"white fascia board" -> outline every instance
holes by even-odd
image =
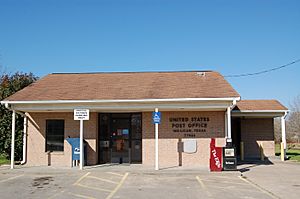
[[[240,111],[234,110],[236,111],[232,111],[232,117],[280,117],[286,115],[288,111],[286,110],[248,110]]]
[[[60,104],[79,103],[121,103],[140,102],[180,102],[199,101],[231,101],[240,100],[240,97],[230,97],[226,98],[178,98],[158,99],[134,99],[126,100],[128,99],[122,100],[124,99],[116,100],[46,100],[28,101],[1,101],[1,104]]]
[[[170,110],[168,111],[177,110],[175,111],[181,110],[185,111],[190,110],[217,110],[221,111],[221,110],[225,111],[225,110],[228,106],[227,104],[221,105],[222,104],[202,105],[196,105],[188,104],[182,105],[162,104],[152,105],[154,104],[145,105],[147,104],[139,105],[126,105],[122,106],[122,105],[117,106],[111,105],[102,105],[104,106],[96,105],[87,105],[83,106],[77,105],[61,105],[47,106],[43,105],[27,106],[23,105],[19,104],[21,105],[14,105],[14,109],[19,110],[26,112],[45,111],[73,111],[73,109],[80,108],[84,108],[89,109],[92,111],[102,111],[107,110],[105,111],[120,110],[118,111],[128,110],[149,111],[154,109],[155,106],[161,110]]]
[[[278,113],[266,113],[264,114],[260,113],[258,114],[242,114],[236,115],[238,114],[233,114],[230,116],[234,117],[238,117],[253,118],[272,118],[281,117],[285,115],[281,113],[282,114]]]
[[[272,114],[255,114],[251,115],[232,115],[233,118],[242,118],[240,117],[247,118],[274,118],[281,117],[284,115]]]
[[[289,110],[233,110],[232,113],[284,113],[289,112]]]

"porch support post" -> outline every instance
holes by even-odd
[[[227,118],[227,110],[225,113],[225,138],[227,138],[228,132],[227,134],[228,131],[228,127],[227,129],[228,124],[227,126],[228,123]]]
[[[12,130],[11,134],[12,132],[11,139],[11,169],[14,169],[14,161],[15,145],[15,119],[16,113],[14,109],[12,112]]]
[[[156,123],[155,124],[155,170],[159,170],[159,159],[158,144],[158,125],[160,124]],[[158,112],[158,108],[155,108],[155,112]]]
[[[286,132],[285,123],[285,119],[286,113],[285,115],[281,117],[281,129],[282,137],[281,152],[281,159],[283,162],[286,158]]]

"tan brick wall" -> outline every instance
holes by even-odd
[[[260,153],[259,146],[262,145],[265,157],[266,156],[274,156],[275,154],[274,133],[274,126],[273,119],[271,118],[249,118],[245,119],[241,119],[241,139],[244,143],[244,147],[245,157],[254,158],[258,158],[260,157]]]
[[[70,113],[28,113],[28,134],[27,141],[28,139],[27,158],[27,165],[48,165],[49,163],[54,166],[71,166],[71,147],[65,139],[64,144],[64,152],[53,152],[50,154],[46,154],[45,149],[46,119],[65,119],[65,138],[69,137],[79,137],[79,121],[73,121],[73,112]],[[84,122],[84,139],[88,142],[87,153],[87,161],[88,165],[92,165],[97,163],[98,157],[97,149],[98,125],[97,126],[98,118],[98,113],[90,113],[90,120]]]
[[[209,163],[209,150],[210,138],[217,138],[217,146],[223,146],[225,142],[225,135],[224,131],[225,125],[224,112],[162,112],[162,122],[159,126],[159,158],[161,167],[170,167],[177,166],[181,163],[182,166],[204,166],[208,167]],[[52,152],[49,156],[45,151],[45,143],[46,119],[65,119],[65,138],[69,137],[79,137],[79,121],[73,121],[73,113],[29,113],[28,136],[28,145],[27,156],[28,158],[27,165],[48,165],[49,162],[54,166],[71,166],[71,148],[67,141],[64,142],[64,152]],[[189,154],[178,151],[178,142],[182,139],[187,139],[183,132],[173,132],[171,124],[168,119],[171,117],[175,118],[180,117],[208,117],[209,121],[207,124],[206,132],[195,132],[195,138],[190,139],[197,139],[197,149],[196,153]],[[84,122],[84,137],[88,144],[88,165],[93,165],[97,163],[98,159],[98,140],[98,113],[90,113],[90,120]],[[142,147],[143,157],[143,164],[148,165],[154,165],[154,126],[152,123],[152,112],[143,113],[143,143]]]
[[[217,146],[224,146],[225,129],[225,121],[224,112],[194,112],[162,112],[162,120],[159,126],[159,163],[160,167],[172,167],[179,166],[180,162],[184,166],[209,166],[209,150],[210,138],[217,138]],[[197,139],[197,149],[196,153],[189,154],[185,153],[178,153],[178,142],[182,139],[186,139],[185,133],[181,132],[173,132],[171,124],[169,121],[169,117],[189,117],[187,118],[196,117],[209,117],[209,122],[207,122],[207,127],[206,132],[198,132],[194,133],[196,138],[189,138],[192,139]],[[143,164],[148,165],[154,166],[155,151],[154,128],[154,124],[152,124],[152,112],[144,112],[143,115]]]

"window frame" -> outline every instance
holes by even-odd
[[[64,151],[64,147],[65,131],[65,120],[63,119],[46,119],[45,137],[45,152],[62,152]],[[48,146],[48,141],[50,136],[55,137],[60,137],[64,138],[62,140],[62,150],[56,150],[50,149],[52,148]],[[52,122],[62,122],[62,129],[61,127],[63,134],[61,135],[50,135],[49,137],[49,123]],[[58,125],[57,123],[53,125]]]

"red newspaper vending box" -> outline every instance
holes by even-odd
[[[215,138],[213,138],[211,139],[210,148],[210,171],[222,171],[222,154],[223,152],[222,147],[216,147],[215,144]]]

